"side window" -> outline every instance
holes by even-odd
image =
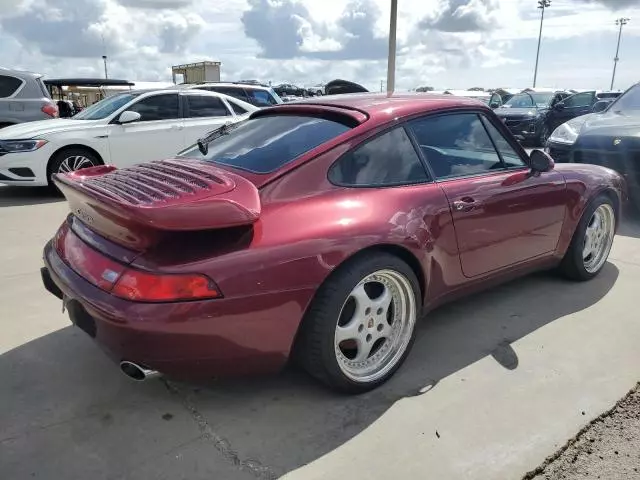
[[[427,173],[416,152],[404,128],[400,127],[377,137],[343,156],[333,164],[329,172],[329,180],[336,184],[354,186],[382,186],[414,184],[424,182],[429,180]]]
[[[254,105],[259,106],[268,106],[276,104],[276,102],[268,92],[264,90],[247,90],[247,94],[250,96],[250,100]]]
[[[188,115],[189,118],[215,117],[226,116],[230,113],[220,98],[211,96],[199,95],[187,95]]]
[[[423,153],[438,179],[482,173],[504,168],[501,161],[482,122],[477,114],[471,113],[459,113],[421,118],[408,123],[413,131]]]
[[[237,103],[229,99],[227,99],[227,101],[233,110],[236,115],[242,115],[247,113],[248,111]]]
[[[150,121],[174,119],[179,118],[179,101],[178,94],[162,94],[144,98],[131,106],[127,109],[133,111],[140,113],[141,117],[140,121]]]
[[[587,93],[582,93],[571,96],[565,99],[564,103],[566,107],[586,107],[591,106],[593,98],[593,92],[585,92]]]
[[[216,86],[214,87],[207,87],[206,90],[212,91],[228,95],[241,100],[249,102],[249,100],[245,94],[244,89],[240,88],[226,87],[220,87]]]
[[[0,98],[6,98],[12,96],[18,89],[22,84],[22,80],[11,76],[0,75]]]
[[[489,133],[507,168],[515,168],[526,167],[527,165],[522,159],[515,149],[511,146],[507,140],[503,135],[486,117],[482,116],[482,120]]]

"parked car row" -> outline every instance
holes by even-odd
[[[593,164],[609,167],[621,173],[625,179],[631,199],[636,206],[640,208],[640,84],[636,84],[620,96],[607,104],[604,110],[576,117],[557,127],[551,134],[546,144],[547,152],[559,163],[570,163]]]

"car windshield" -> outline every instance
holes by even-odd
[[[200,159],[263,175],[272,172],[291,162],[303,154],[349,130],[349,126],[338,122],[316,117],[288,115],[271,115],[249,120],[225,134],[219,136],[208,144],[208,150],[205,156],[196,144],[179,154],[179,156]]]
[[[634,112],[635,114],[640,108],[640,84],[639,84],[632,87],[614,101],[609,108],[609,110],[618,113]]]
[[[72,117],[73,119],[82,120],[98,120],[103,119],[109,116],[138,96],[140,94],[134,93],[123,93],[106,98],[94,104]]]
[[[525,93],[516,94],[504,104],[505,107],[516,108],[522,108],[545,107],[549,105],[554,95],[553,93],[535,93],[523,92]]]

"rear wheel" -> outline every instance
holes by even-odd
[[[384,253],[372,253],[343,267],[320,288],[303,322],[301,333],[296,346],[296,355],[306,370],[312,375],[337,390],[355,393],[373,389],[388,380],[400,366],[408,354],[414,339],[420,289],[415,275],[409,266],[397,257]]]
[[[610,198],[605,195],[600,195],[590,203],[577,227],[570,245],[561,264],[561,270],[568,277],[574,280],[582,281],[589,280],[597,275],[605,265],[613,243],[617,221],[615,208]]]

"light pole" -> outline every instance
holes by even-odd
[[[387,82],[387,94],[390,95],[393,93],[395,86],[395,74],[396,52],[396,41],[397,19],[397,0],[391,0],[391,11],[390,20],[389,41],[388,63]]]
[[[537,8],[541,9],[541,18],[539,36],[537,51],[535,67],[534,74],[533,87],[535,88],[536,86],[539,57],[541,43],[543,22],[544,20],[544,13],[546,8],[550,7],[551,3],[551,0],[539,0]]]
[[[105,79],[108,79],[107,62],[107,57],[108,56],[104,55],[102,57],[104,64],[104,69]]]
[[[614,58],[614,65],[611,84],[611,90],[613,90],[614,86],[616,71],[617,64],[619,60],[619,52],[621,40],[622,30],[623,26],[627,24],[630,19],[622,17],[616,20],[616,25],[619,25],[619,32],[617,44],[616,54]]]

